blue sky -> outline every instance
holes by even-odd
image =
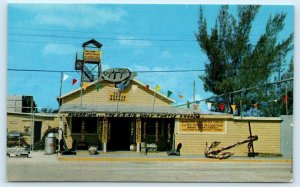
[[[109,68],[126,67],[132,71],[161,70],[204,69],[204,63],[208,61],[205,55],[198,46],[194,35],[198,27],[198,22],[199,5],[142,5],[102,4],[98,5],[84,4],[9,4],[8,9],[8,61],[7,68],[57,70],[74,70],[75,52],[82,52],[81,44],[89,39],[94,38],[103,44],[102,50],[103,54],[102,66],[104,70]],[[56,98],[59,94],[60,80],[60,73],[30,72],[24,72],[8,71],[7,86],[8,95],[33,95],[39,107],[45,107],[58,108]],[[212,94],[204,91],[202,81],[197,77],[204,72],[185,72],[183,73],[139,73],[137,79],[153,87],[158,83],[162,88],[161,92],[165,94],[170,89],[173,93],[172,98],[176,100],[176,105],[192,99],[193,89],[193,81],[196,80],[196,99],[209,98]],[[259,38],[270,15],[279,12],[287,12],[286,26],[279,38],[287,37],[294,29],[293,6],[262,6],[257,17],[254,22],[250,39],[253,43]],[[208,26],[213,26],[219,9],[217,5],[204,5],[204,14],[208,19]],[[72,86],[70,78],[63,83],[63,94],[78,88],[79,84]],[[70,77],[80,79],[80,75],[75,72],[67,72]],[[236,6],[231,5],[230,10],[235,13]],[[177,93],[181,93],[186,97],[179,99]],[[206,111],[204,102],[201,108]]]

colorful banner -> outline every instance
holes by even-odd
[[[219,106],[220,111],[223,111],[225,108],[225,106],[222,102]]]
[[[286,104],[287,102],[288,97],[286,96],[287,95],[283,96],[283,103]]]
[[[63,81],[67,80],[69,77],[67,74],[63,74]]]
[[[79,81],[77,79],[73,79],[72,81],[72,85],[74,85]]]
[[[170,97],[172,95],[172,91],[169,91],[168,89],[167,96],[168,97]]]
[[[122,82],[119,86],[120,90],[121,93],[124,89],[125,86]]]
[[[99,91],[100,87],[100,83],[98,83],[100,82],[96,83],[96,87],[97,93]]]
[[[208,110],[211,110],[212,103],[208,102],[207,103]]]
[[[83,85],[83,90],[85,91],[87,89],[88,85],[88,83],[84,82]]]
[[[236,105],[231,105],[231,107],[233,111],[233,113],[236,109]]]
[[[137,87],[137,85],[132,85],[133,94],[134,93],[136,93]]]
[[[154,90],[159,91],[160,91],[161,87],[158,85],[156,85],[156,89]]]

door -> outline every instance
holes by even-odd
[[[34,124],[34,143],[39,142],[41,139],[41,132],[42,122],[40,121],[35,121]]]
[[[131,118],[111,118],[113,119],[109,119],[110,127],[110,133],[109,131],[110,140],[108,143],[108,150],[113,151],[129,151],[130,149],[130,137],[131,125],[130,127],[131,122]]]

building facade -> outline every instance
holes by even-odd
[[[59,119],[59,126],[62,130],[60,136],[65,138],[68,147],[71,147],[75,140],[79,149],[86,149],[90,145],[95,145],[104,152],[111,151],[126,151],[133,150],[140,152],[144,145],[154,145],[157,151],[165,151],[173,149],[180,143],[183,145],[181,151],[184,154],[203,154],[207,144],[216,141],[222,142],[219,147],[231,145],[249,138],[250,134],[258,136],[258,140],[253,143],[254,151],[261,154],[267,154],[280,155],[280,118],[248,118],[234,117],[231,115],[216,115],[200,114],[200,110],[184,109],[176,108],[171,105],[174,101],[166,96],[152,89],[134,78],[129,85],[125,87],[123,91],[119,92],[112,83],[104,80],[100,82],[100,88],[97,92],[96,82],[90,83],[86,90],[77,89],[61,97],[62,104],[60,108]],[[235,155],[247,155],[249,151],[248,144],[243,144],[230,149]]]
[[[32,143],[36,143],[40,141],[43,137],[44,133],[47,129],[52,128],[58,127],[59,123],[59,119],[57,114],[47,113],[32,113],[12,112],[7,112],[7,132],[17,132],[22,133],[25,139],[26,144],[32,146]]]

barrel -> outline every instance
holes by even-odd
[[[45,138],[45,154],[54,154],[56,149],[56,137],[54,133],[49,133]]]

